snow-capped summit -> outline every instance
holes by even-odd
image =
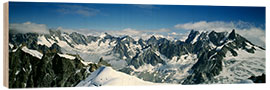
[[[166,37],[159,37],[153,36],[145,40],[143,39],[136,40],[131,36],[123,36],[119,37],[104,33],[100,36],[92,36],[90,35],[86,36],[82,34],[74,32],[75,33],[65,33],[58,30],[54,31],[50,30],[50,34],[41,34],[43,35],[29,33],[23,34],[10,35],[10,47],[15,50],[18,46],[23,44],[29,48],[36,50],[44,54],[45,59],[54,59],[60,63],[65,60],[69,62],[81,63],[77,65],[92,72],[96,70],[96,72],[92,73],[88,78],[78,84],[78,86],[89,86],[112,85],[135,85],[143,83],[147,81],[155,83],[194,84],[213,83],[235,83],[247,81],[252,76],[256,77],[265,74],[265,49],[259,46],[254,44],[239,34],[234,29],[230,32],[219,32],[213,31],[201,32],[192,30],[185,41],[177,40],[171,40]],[[98,65],[100,58],[113,68],[103,67],[97,70],[96,69],[103,65]],[[137,70],[143,68],[151,66],[151,70]],[[129,84],[118,82],[134,81],[139,83],[130,82]],[[75,85],[80,82],[75,82],[71,85]],[[83,70],[72,70],[78,72]],[[57,69],[62,69],[62,67],[57,68],[53,67]],[[126,77],[121,79],[117,77]],[[48,55],[48,53],[52,53],[52,55]],[[60,53],[67,53],[65,54],[58,54]],[[59,61],[58,59],[64,59]]]
[[[134,76],[131,76],[122,72],[117,71],[113,69],[110,67],[100,67],[99,69],[92,73],[91,74],[91,75],[84,80],[80,82],[77,86],[78,87],[87,86],[85,87],[92,86],[99,86],[116,85],[120,86],[127,85],[153,85],[156,83],[152,83],[150,82],[144,81]]]

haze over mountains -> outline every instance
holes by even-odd
[[[99,36],[85,35],[75,32],[69,33],[58,30],[49,30],[49,34],[27,33],[9,33],[10,73],[10,87],[35,87],[66,86],[91,86],[114,85],[122,85],[124,84],[117,81],[119,74],[131,79],[129,85],[136,84],[143,85],[147,83],[186,84],[228,83],[250,83],[257,82],[249,77],[257,77],[265,74],[265,49],[262,47],[254,44],[239,34],[238,35],[234,29],[229,32],[199,31],[191,30],[186,40],[183,41],[175,39],[173,40],[154,35],[149,38],[139,39],[135,39],[129,36],[113,36],[108,33],[104,33]],[[103,76],[107,73],[112,73],[112,75],[108,76]],[[42,81],[46,79],[51,82]],[[106,79],[105,81],[98,79]]]
[[[265,7],[261,6],[252,7],[246,6],[210,6],[188,5],[125,4],[85,3],[64,3],[42,2],[8,2],[9,22],[8,26],[9,30],[9,71],[9,87],[13,88],[36,87],[61,87],[123,85],[147,85],[174,84],[178,85],[197,84],[225,84],[248,83],[265,83],[265,30]]]

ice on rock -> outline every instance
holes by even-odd
[[[75,59],[75,57],[70,55],[64,54],[60,54],[58,53],[59,56],[62,57],[73,60]]]
[[[38,40],[37,44],[42,45],[44,45],[48,47],[52,47],[50,46],[54,43],[56,43],[52,40],[47,38],[46,40],[46,37],[43,35],[42,35],[38,37],[37,42]]]
[[[33,56],[39,58],[37,59],[41,59],[43,55],[43,54],[39,52],[36,50],[28,49],[25,45],[22,49],[23,51],[32,55]]]

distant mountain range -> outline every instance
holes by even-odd
[[[144,83],[158,83],[181,84],[199,84],[222,83],[253,83],[255,79],[249,79],[252,77],[263,76],[265,73],[265,50],[264,48],[254,44],[237,33],[233,29],[231,32],[199,31],[192,30],[185,41],[177,40],[169,40],[164,38],[153,36],[147,39],[140,39],[136,40],[129,36],[113,36],[107,33],[104,33],[99,36],[87,36],[76,32],[68,33],[57,30],[50,30],[50,34],[25,33],[27,34],[9,32],[9,63],[10,61],[9,80],[10,87],[39,87],[82,86],[116,85],[114,84],[107,84],[96,82],[95,77],[102,77],[101,74],[96,74],[97,72],[102,73],[106,73],[106,71],[112,71],[119,75],[120,72],[127,73],[123,76],[129,75],[138,77],[134,81],[142,79]],[[87,81],[93,83],[90,85],[81,84],[86,82]],[[94,72],[96,76],[92,76]],[[114,83],[110,82],[106,81],[106,83]],[[116,77],[115,74],[111,77]]]

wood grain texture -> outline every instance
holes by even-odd
[[[7,1],[5,4],[4,2],[4,5],[3,9],[4,7],[3,13],[4,19],[3,24],[4,22],[3,31],[4,36],[3,40],[4,38],[3,42],[4,42],[3,48],[4,52],[3,50],[4,55],[3,58],[4,56],[3,62],[4,60],[3,67],[4,68],[3,71],[4,71],[3,74],[4,74],[3,77],[4,82],[3,80],[3,82],[5,87],[9,87],[9,80],[8,82],[9,78],[9,71],[8,73],[9,69],[8,71],[9,67],[9,62],[8,58],[9,60],[8,56],[9,52],[8,54],[8,43],[9,39],[8,41],[9,29],[8,31],[9,27],[9,4]]]

